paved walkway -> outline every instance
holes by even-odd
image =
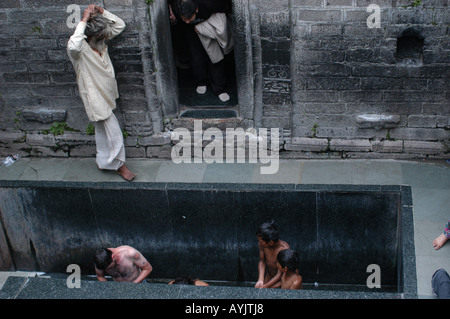
[[[450,218],[450,166],[446,161],[424,162],[384,160],[281,160],[278,172],[273,175],[260,175],[260,167],[264,164],[219,164],[215,163],[211,164],[175,164],[169,160],[130,159],[126,165],[137,175],[136,182],[183,182],[262,183],[328,184],[392,184],[411,185],[413,194],[415,239],[418,293],[419,298],[434,298],[431,288],[431,277],[435,270],[443,268],[450,272],[450,242],[437,251],[432,247],[432,240],[439,235]],[[115,173],[98,171],[94,159],[22,158],[10,167],[0,167],[0,180],[84,181],[121,181],[128,183]],[[0,288],[8,276],[35,276],[37,273],[17,272],[0,272]]]

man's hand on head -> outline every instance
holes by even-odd
[[[90,19],[92,15],[98,14],[102,14],[104,13],[104,9],[101,7],[94,4],[90,4],[85,10],[83,16],[83,21],[86,22]]]
[[[82,21],[87,22],[90,18],[93,13],[95,13],[96,9],[95,8],[96,6],[92,4],[85,9],[85,10],[83,14],[83,18]]]
[[[95,8],[96,12],[100,13],[98,14],[103,14],[104,13],[104,9],[102,7],[95,5]]]

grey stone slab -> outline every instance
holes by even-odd
[[[201,287],[183,286],[180,291],[179,298],[192,299],[248,299],[259,298],[257,289],[253,288],[245,287],[225,287],[217,286]]]
[[[409,185],[416,187],[424,188],[441,189],[450,189],[450,170],[447,166],[442,165],[427,163],[418,163],[413,162],[409,163],[401,163],[402,171],[403,183]]]
[[[255,183],[279,183],[283,184],[286,183],[290,183],[297,184],[301,182],[301,178],[302,168],[304,163],[303,161],[293,160],[292,161],[280,160],[278,169],[275,174],[262,174],[260,167],[262,166],[266,166],[269,164],[265,164],[257,163],[251,181]]]
[[[58,159],[51,158],[41,159],[27,159],[25,158],[18,161],[21,161],[16,163],[11,166],[14,170],[20,170],[22,165],[26,164],[20,174],[17,178],[19,180],[62,180],[63,176],[66,174],[67,170],[70,166],[70,161],[66,162],[62,161]]]
[[[303,166],[302,172],[301,179],[302,184],[352,184],[352,167],[350,163],[341,161],[312,161],[310,162],[306,162]]]
[[[207,164],[203,163],[183,163],[177,164],[171,161],[162,161],[161,165],[155,178],[155,182],[201,182],[207,168]]]
[[[140,284],[112,282],[82,281],[80,288],[68,288],[66,279],[41,278],[37,277],[35,278],[30,278],[27,283],[16,297],[18,299],[147,299],[151,298],[158,299],[176,299],[178,292],[176,289],[172,289],[168,285],[154,284],[148,284],[146,281]]]
[[[350,163],[352,169],[352,173],[351,175],[353,184],[371,184],[380,185],[384,184],[393,185],[398,185],[402,184],[402,174],[401,165],[394,161],[363,161],[359,162],[355,161]]]
[[[444,225],[450,218],[449,208],[450,206],[450,188],[422,188],[421,186],[417,186],[412,189],[412,195],[414,203],[414,207],[415,217],[416,221],[428,221],[439,222]]]
[[[5,180],[16,180],[20,178],[20,177],[27,168],[29,164],[29,160],[27,159],[20,159],[17,161],[12,165],[8,167],[6,167],[2,165],[0,167],[0,179]]]
[[[255,168],[255,164],[247,163],[214,163],[208,165],[204,174],[202,181],[208,183],[214,182],[225,183],[249,183],[252,179]]]
[[[31,299],[128,299],[184,300],[188,299],[202,305],[201,299],[219,299],[223,301],[220,312],[229,312],[230,308],[225,302],[236,303],[236,300],[269,299],[336,299],[396,299],[402,296],[396,293],[339,291],[331,291],[316,289],[289,290],[273,289],[258,289],[251,287],[241,287],[219,286],[199,287],[195,286],[159,284],[144,282],[140,284],[112,282],[99,282],[95,280],[82,280],[79,288],[68,288],[66,278],[49,278],[37,277],[29,278],[11,277],[0,292],[1,298]],[[186,307],[186,302],[178,303],[174,302],[173,307]]]
[[[132,182],[156,182],[156,177],[159,171],[160,167],[162,163],[161,161],[141,160],[137,160],[129,159],[126,164],[129,169],[137,176]]]
[[[69,159],[67,163],[67,168],[65,173],[61,180],[66,181],[80,181],[95,182],[106,181],[110,180],[112,175],[108,172],[98,169],[95,158],[91,158],[87,159],[79,158],[81,159]]]
[[[350,184],[395,185],[402,184],[402,172],[400,164],[394,161],[356,161],[312,161],[304,163],[302,170],[301,182],[307,184]]]
[[[0,299],[14,299],[20,292],[24,284],[26,283],[27,279],[26,277],[16,277],[12,276],[8,277],[1,290],[0,291]]]

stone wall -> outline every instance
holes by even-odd
[[[450,99],[450,48],[448,0],[424,0],[417,5],[411,0],[232,0],[238,92],[237,118],[207,120],[205,126],[256,128],[279,128],[283,134],[280,143],[281,156],[287,158],[448,158],[450,139],[449,131]],[[66,54],[66,43],[88,2],[79,0],[53,0],[44,2],[35,0],[5,0],[0,3],[0,156],[18,152],[23,156],[55,156],[62,157],[95,156],[95,139],[88,133],[89,123],[79,96],[73,68]],[[169,158],[172,143],[169,131],[177,127],[192,127],[192,119],[178,118],[179,111],[176,69],[173,61],[167,8],[165,0],[92,0],[121,17],[127,24],[126,30],[109,44],[119,86],[120,96],[116,112],[126,137],[127,157]],[[379,27],[369,28],[368,19],[373,23],[379,21]],[[379,20],[369,18],[379,9]],[[367,9],[372,3],[378,6],[372,11]],[[62,127],[60,136],[53,134]]]
[[[292,21],[294,38],[291,44],[293,85],[292,108],[292,141],[285,146],[289,151],[305,150],[341,153],[342,156],[398,157],[407,158],[428,155],[443,155],[448,151],[450,103],[449,96],[449,68],[450,54],[448,27],[449,21],[448,1],[421,1],[425,4],[414,7],[413,1],[338,0],[316,1],[299,1],[292,1]],[[417,53],[402,54],[400,39],[405,32],[423,40],[423,48],[417,48]],[[380,9],[380,27],[369,28],[366,21],[373,11],[367,12],[369,4],[378,4]]]

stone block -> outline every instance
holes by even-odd
[[[310,7],[318,7],[322,6],[322,1],[312,0],[293,0],[292,3],[293,6]]]
[[[96,146],[94,145],[81,145],[75,147],[70,150],[70,157],[95,157],[96,155]]]
[[[371,114],[364,114],[362,115],[358,115],[356,118],[359,128],[373,128],[377,129],[395,127],[400,121],[400,116],[398,115]]]
[[[145,147],[126,147],[126,157],[129,158],[145,158],[146,156],[146,151]]]
[[[128,6],[132,5],[132,0],[104,0],[105,6],[116,5],[124,6]]]
[[[432,128],[437,126],[437,120],[436,116],[430,116],[414,115],[410,115],[412,116],[408,116],[408,127],[425,127]]]
[[[150,158],[171,159],[171,153],[172,147],[169,145],[165,145],[161,146],[148,146],[146,149],[146,158]]]
[[[327,5],[325,6],[350,6],[351,8],[353,1],[351,0],[326,0],[325,4]]]
[[[401,140],[397,140],[393,141],[389,140],[385,140],[381,141],[377,140],[378,141],[372,141],[372,147],[373,151],[375,151],[383,153],[401,153],[403,150],[403,141]]]
[[[342,12],[339,10],[298,10],[296,18],[298,22],[340,22],[342,19]]]
[[[29,133],[26,136],[26,143],[30,145],[31,146],[55,146],[55,138],[53,135],[49,134]]]
[[[350,140],[340,139],[332,139],[330,142],[330,150],[337,151],[349,151],[347,152],[363,151],[367,152],[372,150],[372,146],[369,140],[361,139],[354,139]]]
[[[73,145],[77,145],[94,144],[95,142],[95,135],[88,135],[84,133],[74,132],[65,132],[65,133],[61,135],[55,136],[55,139],[58,144]]]
[[[400,128],[395,128],[390,130],[390,134],[391,138],[400,139],[411,140],[434,141],[439,140],[448,139],[450,135],[448,131],[444,129],[432,128],[434,129],[428,128],[418,128],[402,127]]]
[[[404,144],[404,151],[408,153],[432,154],[438,154],[443,152],[444,150],[444,146],[441,142],[437,142],[415,141],[405,141]]]
[[[32,147],[30,151],[30,155],[34,156],[45,157],[61,157],[61,158],[65,157],[69,157],[68,148],[49,147],[43,146],[38,146],[36,147]]]
[[[289,142],[285,144],[284,149],[290,151],[310,151],[319,152],[326,151],[328,148],[328,140],[326,139],[316,138],[296,137],[291,139],[290,144]]]
[[[335,78],[329,77],[331,78],[313,78],[307,80],[307,88],[310,90],[335,90],[339,91],[344,90],[358,90],[360,87],[360,79],[356,78]]]
[[[26,39],[23,39],[19,40],[19,41],[21,48],[30,48],[37,49],[41,48],[50,49],[56,49],[57,47],[57,41],[54,39],[31,38],[30,38]]]
[[[144,146],[167,145],[166,144],[171,144],[171,136],[170,132],[164,132],[160,133],[156,133],[150,136],[140,138],[138,141],[139,145]]]
[[[0,144],[5,144],[3,143],[9,144],[24,140],[26,136],[24,132],[20,132],[4,131],[5,132],[1,132],[1,135]]]
[[[67,114],[67,110],[58,110],[46,108],[30,108],[24,109],[21,113],[22,117],[29,121],[36,121],[41,123],[45,123],[62,122],[66,120]]]

